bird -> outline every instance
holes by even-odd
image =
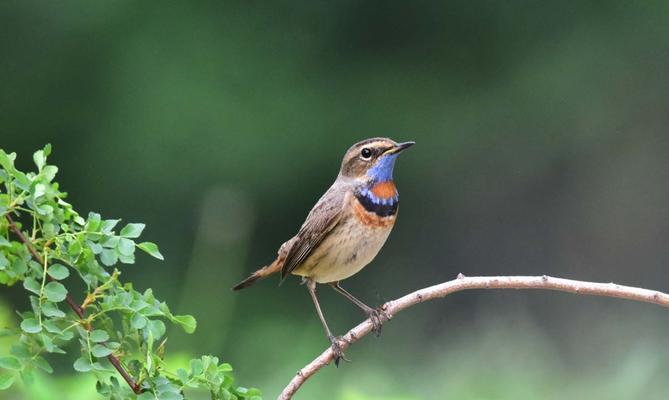
[[[339,343],[340,338],[332,334],[321,309],[316,293],[316,284],[329,285],[361,309],[371,320],[377,335],[380,333],[383,313],[382,308],[372,308],[356,298],[342,287],[340,283],[358,272],[373,260],[385,243],[396,221],[399,205],[399,193],[393,181],[393,171],[398,155],[416,143],[412,141],[400,143],[388,138],[376,137],[356,142],[345,152],[338,175],[334,182],[311,209],[297,234],[280,246],[275,260],[270,264],[259,269],[235,286],[233,290],[243,289],[275,273],[281,273],[280,283],[284,281],[289,274],[301,277],[309,292],[334,354],[334,362],[337,367],[341,358],[347,361]]]

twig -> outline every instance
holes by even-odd
[[[28,249],[31,254],[40,265],[44,265],[44,261],[32,244],[32,243],[21,231],[16,225],[12,217],[8,214],[4,215],[8,221],[13,232]],[[112,354],[110,354],[106,357],[136,394],[141,393],[141,388],[127,372],[120,363],[119,359]],[[75,302],[68,293],[65,300],[70,307],[81,320],[85,320],[85,314],[84,309]],[[91,327],[87,325],[87,330],[90,331]],[[52,280],[51,277],[48,278]]]
[[[456,292],[473,289],[540,289],[566,292],[576,294],[620,298],[635,301],[656,304],[669,309],[669,295],[658,291],[609,283],[598,283],[542,276],[465,277],[460,274],[457,279],[421,289],[397,299],[385,303],[382,307],[386,314],[381,321],[385,322],[397,313],[409,307],[426,301],[445,297]],[[314,360],[298,371],[279,396],[277,400],[289,400],[307,380],[332,361],[333,355],[330,347]],[[373,327],[372,321],[367,319],[349,331],[339,342],[342,349],[346,349],[350,345],[369,333]]]

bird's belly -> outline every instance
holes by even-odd
[[[348,218],[346,223],[340,223],[316,249],[312,252],[304,263],[294,270],[293,274],[310,278],[319,283],[325,283],[334,282],[345,279],[355,274],[372,261],[386,241],[392,229],[392,223],[385,226],[372,226],[364,224],[357,218]]]

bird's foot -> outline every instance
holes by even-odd
[[[346,358],[344,353],[339,342],[344,339],[340,336],[335,336],[331,335],[327,337],[330,340],[333,353],[333,359],[336,367],[338,367],[340,359],[350,363],[350,360]]]
[[[390,319],[390,317],[381,306],[374,309],[370,308],[367,312],[368,317],[371,321],[373,325],[372,331],[374,332],[377,337],[379,337],[381,333],[383,322]]]

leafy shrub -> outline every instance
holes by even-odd
[[[77,372],[93,374],[97,380],[97,391],[111,400],[128,398],[169,400],[182,399],[189,388],[203,389],[211,393],[211,399],[260,399],[260,391],[234,386],[231,366],[210,355],[191,360],[189,370],[169,371],[164,361],[166,322],[179,325],[189,334],[196,330],[196,321],[191,315],[174,315],[166,303],[158,300],[151,289],[141,292],[134,289],[132,283],[122,283],[117,264],[135,264],[136,248],[158,259],[164,259],[155,243],[137,241],[146,226],[140,223],[129,223],[121,227],[119,219],[105,219],[93,211],[84,217],[66,201],[67,195],[54,180],[59,168],[46,163],[52,148],[48,145],[32,155],[38,171],[25,173],[15,167],[16,154],[0,150],[0,283],[9,286],[21,282],[30,298],[31,309],[20,313],[20,327],[3,329],[1,335],[16,335],[18,339],[11,349],[11,355],[0,355],[0,389],[7,389],[19,378],[28,385],[33,381],[36,368],[52,374],[53,369],[48,360],[50,354],[65,353],[66,344],[77,341],[80,346],[80,355],[72,366]],[[87,291],[82,303],[76,302],[64,283],[75,279],[82,280]]]

